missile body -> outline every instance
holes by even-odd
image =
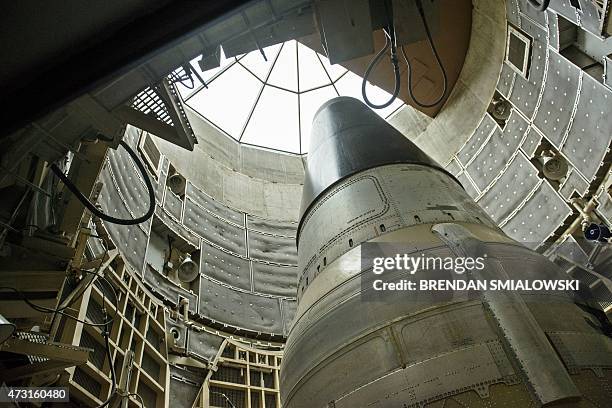
[[[284,408],[392,408],[416,406],[521,406],[563,403],[572,406],[597,406],[587,401],[612,401],[606,381],[612,381],[612,344],[593,321],[592,316],[577,306],[571,292],[480,292],[475,294],[393,290],[374,295],[372,269],[361,265],[365,247],[392,244],[419,258],[486,257],[486,268],[469,274],[472,279],[566,279],[559,268],[541,255],[509,239],[464,190],[458,181],[395,129],[355,98],[340,97],[327,102],[319,109],[314,120],[297,237],[299,274],[297,314],[288,338],[281,369],[281,396]],[[463,279],[467,278],[437,267],[426,271],[428,279]],[[401,269],[389,275],[400,280],[411,275]]]

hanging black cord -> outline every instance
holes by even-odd
[[[445,96],[447,91],[448,81],[447,75],[436,48],[430,31],[426,19],[422,5],[421,0],[417,0],[417,6],[430,46],[439,66],[443,76],[443,91],[439,97],[432,103],[423,103],[417,99],[413,92],[412,81],[412,68],[408,58],[402,45],[400,48],[404,59],[408,68],[408,89],[410,96],[419,107],[426,108],[434,107],[439,104]]]
[[[397,50],[394,26],[390,8],[391,7],[386,0],[385,5],[388,21],[388,25],[386,29],[384,29],[385,37],[385,45],[374,57],[369,64],[363,77],[362,84],[362,96],[365,102],[370,108],[377,109],[382,109],[387,107],[393,103],[399,94],[401,85],[401,80],[399,63],[397,55]],[[390,47],[390,59],[393,67],[395,84],[394,87],[394,91],[390,99],[385,103],[378,105],[375,104],[368,99],[366,89],[367,81],[372,71],[378,64],[383,56]]]
[[[103,244],[105,249],[104,254],[102,257],[102,260],[99,266],[95,272],[91,272],[86,270],[82,270],[82,272],[89,273],[94,275],[99,278],[106,280],[110,284],[105,277],[100,275],[101,269],[104,263],[103,260],[108,253],[108,248]],[[54,321],[58,314],[72,305],[76,301],[77,297],[72,297],[74,298],[65,305],[65,306],[55,309],[55,312],[52,318],[52,322]],[[92,285],[93,285],[97,278],[92,278],[81,291],[81,293],[85,293],[86,290]],[[118,311],[118,299],[115,291],[115,302]],[[113,289],[111,285],[111,288],[114,292],[114,287]]]
[[[101,323],[89,322],[79,319],[63,311],[69,306],[67,305],[58,309],[48,308],[30,301],[27,297],[25,293],[13,287],[1,286],[0,290],[4,290],[7,289],[12,291],[18,295],[30,308],[41,313],[48,313],[59,314],[80,323],[94,327],[105,327],[114,321],[114,317],[111,318]],[[116,314],[119,309],[118,298],[116,291],[108,279],[97,272],[83,270],[83,272],[95,275],[98,278],[102,279],[111,289],[114,295]],[[95,278],[87,284],[86,288],[90,286],[96,278]]]
[[[543,12],[547,10],[548,6],[549,6],[550,0],[543,0],[540,2],[539,2],[536,0],[528,0],[531,6],[532,6],[537,10]]]
[[[131,396],[135,396],[139,400],[140,406],[141,408],[145,408],[146,407],[142,398],[138,393],[130,393],[126,396],[129,398]]]
[[[116,376],[113,357],[112,356],[112,351],[110,346],[109,339],[110,334],[108,325],[106,325],[102,332],[105,342],[105,347],[110,369],[110,373],[111,379],[112,384],[111,391],[108,398],[100,405],[96,408],[103,408],[109,405],[109,404],[114,398],[117,391],[117,385]],[[105,321],[107,321],[107,315],[106,310],[103,306],[102,310],[104,315]],[[105,298],[103,293],[103,305],[105,302]]]
[[[155,192],[147,172],[142,162],[126,142],[122,140],[120,143],[130,156],[138,168],[145,182],[148,191],[149,201],[149,207],[147,211],[143,216],[133,219],[119,219],[106,214],[101,211],[82,194],[79,190],[59,168],[56,164],[51,164],[51,169],[57,177],[61,179],[64,184],[93,215],[98,217],[103,220],[114,224],[125,225],[132,225],[139,224],[151,218],[155,210]]]
[[[169,74],[169,79],[174,83],[179,83],[186,88],[192,90],[195,88],[195,81],[192,75],[191,66],[187,63],[182,66],[184,73],[182,74],[177,73],[176,70]],[[185,82],[189,79],[189,84]]]
[[[114,362],[112,358],[110,346],[109,341],[109,337],[107,332],[105,328],[104,336],[106,349],[107,351],[107,355],[110,367],[110,371],[112,384],[111,392],[109,396],[106,401],[105,401],[100,405],[96,408],[103,408],[107,406],[111,402],[115,395],[117,390],[116,387],[116,380],[115,373]]]
[[[106,301],[105,293],[101,290],[103,299],[102,303],[103,305],[102,310],[104,318],[103,323],[92,323],[81,320],[62,311],[68,307],[68,305],[62,308],[54,309],[47,308],[33,303],[28,300],[24,293],[13,287],[0,287],[0,289],[8,289],[20,295],[24,302],[33,309],[42,313],[58,313],[86,325],[97,327],[103,327],[101,335],[104,336],[106,352],[109,363],[112,386],[109,398],[96,408],[104,408],[112,401],[117,391],[116,373],[109,340],[110,332],[109,324],[112,324],[119,310],[119,302],[116,290],[110,281],[104,276],[100,274],[100,268],[96,271],[81,270],[85,272],[96,276],[87,284],[86,288],[98,278],[102,279],[110,288],[113,293],[115,312],[115,316],[109,318],[105,307]]]
[[[81,294],[94,283],[97,279],[101,279],[106,283],[113,293],[115,309],[115,316],[101,323],[89,322],[79,319],[69,314],[64,312],[76,299],[76,297],[66,305],[62,307],[54,309],[45,307],[32,302],[27,298],[26,294],[15,288],[2,286],[0,290],[7,289],[12,291],[18,295],[26,304],[34,310],[43,313],[54,313],[54,318],[58,314],[74,320],[83,324],[95,327],[106,327],[113,322],[119,310],[119,301],[117,293],[111,282],[104,276],[100,274],[103,262],[96,271],[81,270],[82,272],[94,275],[94,278],[86,285]],[[105,253],[109,253],[107,248]],[[104,297],[104,292],[102,292]]]

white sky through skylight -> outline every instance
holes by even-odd
[[[318,108],[326,101],[338,96],[351,96],[362,100],[361,93],[362,78],[339,65],[331,65],[328,59],[296,41],[292,40],[265,48],[266,62],[259,50],[233,58],[222,58],[220,67],[204,72],[200,71],[196,59],[191,64],[207,84],[205,88],[196,78],[192,90],[179,83],[178,88],[185,103],[222,131],[241,143],[292,153],[303,154],[308,152],[312,120]],[[386,101],[391,95],[379,87],[367,85],[368,97],[375,103]],[[398,98],[387,109],[375,110],[382,118],[387,118],[402,106],[403,102]]]

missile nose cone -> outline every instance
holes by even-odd
[[[320,194],[337,182],[360,171],[387,164],[398,163],[420,164],[444,169],[397,130],[359,100],[351,97],[338,97],[330,100],[320,107],[314,117],[300,212],[300,221]]]

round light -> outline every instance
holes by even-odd
[[[182,262],[178,268],[178,277],[180,281],[187,283],[191,282],[196,279],[199,273],[199,269],[197,264],[192,260],[189,254],[187,254]]]

